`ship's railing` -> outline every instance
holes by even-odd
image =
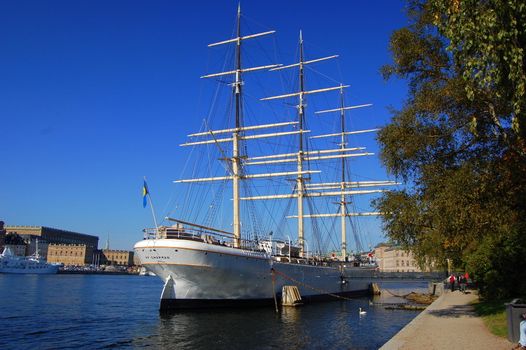
[[[182,239],[198,241],[210,244],[227,246],[229,247],[233,247],[233,241],[231,237],[212,231],[204,229],[188,227],[170,227],[162,226],[157,229],[153,228],[148,228],[143,230],[144,234],[144,239]],[[241,249],[259,252],[264,250],[260,248],[257,240],[241,239]]]
[[[289,256],[288,247],[288,241],[284,240],[256,239],[241,239],[241,244],[240,249],[256,252],[265,252],[270,255],[269,252],[271,246],[272,255],[277,261],[286,262],[293,264],[304,264],[322,266],[331,266],[345,264],[349,266],[353,266],[353,261],[343,262],[333,257],[329,256],[313,255],[309,254],[308,258],[299,256],[294,250],[298,248],[291,245],[291,253]],[[157,230],[153,228],[144,229],[144,239],[178,239],[191,240],[205,243],[230,247],[234,247],[232,237],[217,232],[199,228],[176,226],[160,226]],[[265,250],[263,247],[266,242],[269,246]],[[281,248],[276,247],[279,244],[283,244]]]

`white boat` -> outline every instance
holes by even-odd
[[[157,276],[151,271],[150,271],[143,266],[143,267],[140,268],[139,272],[139,276]]]
[[[242,44],[247,40],[274,33],[274,31],[245,35],[241,33],[241,12],[238,8],[236,37],[209,45],[214,46],[235,44],[234,63],[233,69],[204,76],[204,78],[221,78],[232,77],[232,124],[223,129],[211,130],[206,125],[203,131],[188,136],[193,139],[181,146],[217,145],[226,172],[225,176],[213,176],[174,181],[180,183],[217,182],[232,182],[232,232],[211,227],[209,218],[199,222],[172,218],[165,218],[176,223],[172,227],[161,226],[146,231],[144,240],[137,242],[134,249],[142,264],[164,281],[160,306],[161,310],[185,308],[236,306],[276,303],[281,297],[283,286],[297,286],[303,302],[349,297],[368,294],[375,267],[365,267],[348,255],[346,221],[356,216],[370,216],[380,214],[372,212],[352,212],[347,209],[351,196],[384,192],[383,187],[396,184],[391,181],[349,181],[345,171],[347,158],[370,155],[363,147],[347,148],[346,136],[377,130],[345,131],[345,111],[370,105],[345,106],[343,102],[344,85],[305,91],[304,78],[304,67],[312,63],[328,60],[337,56],[305,60],[303,54],[303,40],[300,32],[300,62],[288,65],[270,64],[248,68],[241,66]],[[262,99],[298,98],[297,120],[256,125],[244,125],[242,92],[245,88],[242,74],[259,70],[279,70],[288,68],[298,69],[298,91]],[[242,227],[241,202],[292,199],[296,202],[297,214],[282,217],[298,221],[294,239],[272,239],[281,232],[263,237]],[[312,138],[337,138],[339,148],[315,150],[308,148],[304,135],[310,130],[304,130],[306,95],[336,90],[342,94],[339,107],[318,112],[323,113],[337,112],[341,118],[341,128],[338,133],[318,135]],[[321,250],[309,251],[306,236],[306,226],[304,222],[308,218],[341,218],[341,233],[328,232],[340,242],[341,253],[323,255]],[[270,154],[250,157],[245,147],[249,140],[263,139],[272,137],[297,137],[292,152]],[[246,197],[242,197],[240,185],[253,181],[283,178],[293,177],[291,193],[254,196],[245,190]],[[321,173],[311,168],[311,163],[337,159],[340,170],[331,182],[311,183],[311,175]],[[334,213],[304,212],[305,202],[319,198],[335,198],[339,199]],[[247,169],[271,165],[293,165],[292,169],[265,173],[251,172]],[[282,132],[254,134],[262,129],[278,129],[293,128]],[[260,220],[269,221],[277,219],[259,211],[253,216],[260,216]],[[223,191],[218,191],[207,198],[212,202]],[[222,144],[232,144],[231,150],[224,150]],[[264,189],[275,190],[272,181]],[[196,199],[189,196],[187,207]],[[381,189],[366,189],[374,186]]]
[[[21,274],[57,274],[59,267],[59,265],[48,263],[39,257],[37,252],[34,256],[16,256],[8,245],[6,246],[3,252],[0,256],[0,273]]]

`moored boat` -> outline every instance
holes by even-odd
[[[37,255],[24,257],[15,255],[9,246],[6,246],[3,252],[0,256],[0,273],[21,274],[57,274],[59,267],[59,265],[47,263]]]

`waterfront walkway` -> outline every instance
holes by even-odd
[[[482,319],[477,316],[471,303],[479,298],[475,291],[468,291],[469,294],[464,294],[459,291],[452,292],[447,291],[414,319],[381,348],[382,350],[403,349],[407,350],[420,349],[488,349],[500,350],[511,349],[514,345],[506,339],[491,334],[484,324]]]

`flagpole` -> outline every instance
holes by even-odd
[[[158,239],[158,227],[157,223],[154,209],[152,200],[150,195],[149,188],[146,194],[151,208],[151,210],[153,219],[155,227],[155,238]],[[146,184],[146,177],[144,177],[144,181]]]

